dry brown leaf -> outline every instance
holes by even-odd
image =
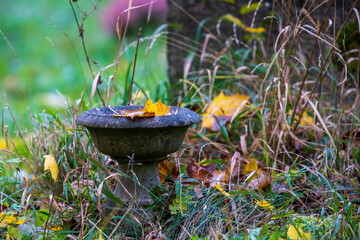
[[[203,166],[204,165],[193,164],[189,164],[186,170],[189,177],[196,179],[212,187],[215,187],[217,183],[218,184],[223,184],[227,181],[228,177],[228,175],[227,171],[220,171],[215,168],[214,164],[210,163]]]
[[[210,185],[211,187],[215,187],[217,183],[218,184],[224,184],[227,180],[227,172],[216,170],[213,173],[212,171],[212,176],[210,180]]]
[[[159,170],[159,175],[161,183],[164,184],[168,177],[169,178],[175,180],[179,175],[178,167],[169,159],[166,159],[158,164]]]
[[[77,195],[77,192],[83,193],[84,189],[82,188],[85,186],[89,186],[93,188],[95,187],[94,181],[92,180],[81,179],[79,182],[76,180],[71,183],[71,185],[74,191],[75,195]],[[95,189],[96,191],[96,188]]]
[[[208,181],[213,176],[211,172],[210,172],[205,168],[196,164],[189,164],[186,170],[188,176],[192,178],[196,179],[200,181]]]
[[[348,140],[356,141],[360,141],[360,128],[357,128],[353,129],[349,131],[348,131],[343,135],[343,139]]]
[[[155,232],[157,231],[153,231],[151,232],[146,236],[145,240],[164,240],[166,239],[165,235],[160,232],[160,233]]]
[[[239,176],[240,172],[240,166],[242,158],[239,152],[235,152],[230,158],[227,158],[227,161],[230,167],[228,168],[229,176],[230,178],[237,177]]]
[[[204,196],[199,185],[195,185],[197,186],[194,186],[194,191],[197,198],[199,199],[203,197],[204,197]]]
[[[65,209],[67,207],[64,207],[62,202],[59,203],[55,200],[57,199],[52,199],[52,201],[47,197],[43,199],[40,204],[40,209],[45,209],[49,210],[50,208],[50,204],[51,202],[52,206],[56,208],[56,210],[62,213]]]
[[[248,185],[247,186],[251,188],[262,189],[270,185],[271,180],[271,176],[264,174],[263,173],[260,177],[252,179]]]

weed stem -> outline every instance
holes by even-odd
[[[132,93],[133,82],[134,78],[135,71],[137,58],[139,42],[141,35],[141,28],[139,28],[137,42],[135,55],[133,68],[131,81],[130,85],[127,105],[130,105]]]

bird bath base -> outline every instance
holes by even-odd
[[[158,160],[153,162],[146,162],[138,164],[136,163],[130,163],[127,165],[121,165],[117,168],[126,175],[118,177],[121,183],[116,182],[115,188],[112,193],[117,197],[121,199],[125,203],[129,204],[133,201],[135,206],[139,207],[151,205],[153,202],[150,191],[155,187],[160,184],[158,164]],[[134,196],[135,197],[134,202],[133,200]]]
[[[150,117],[140,117],[132,119],[125,117],[116,117],[113,110],[117,112],[131,110],[138,110],[140,106],[119,106],[111,108],[99,108],[90,110],[83,113],[76,119],[76,123],[87,128],[95,145],[100,152],[109,156],[119,163],[119,170],[126,175],[118,177],[121,183],[117,183],[113,194],[119,198],[128,205],[133,203],[135,208],[142,209],[145,205],[149,205],[153,203],[149,193],[151,189],[160,183],[159,179],[158,162],[167,158],[168,155],[178,150],[183,140],[189,126],[200,121],[199,115],[188,109],[179,107],[171,107],[170,115]],[[114,208],[115,204],[108,201],[107,205],[109,209]],[[133,195],[135,198],[133,202]]]

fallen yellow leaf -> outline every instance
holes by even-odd
[[[21,146],[24,144],[24,143],[22,139],[18,137],[14,137],[16,138],[11,138],[11,141],[9,137],[8,141],[5,140],[7,139],[1,138],[0,139],[0,148],[3,149],[13,150],[14,148],[14,144],[16,147]],[[26,139],[28,138],[27,136]]]
[[[251,96],[237,94],[230,96],[225,96],[222,91],[217,97],[216,96],[213,100],[209,105],[204,114],[203,113],[202,127],[214,130],[215,131],[220,128],[216,125],[215,117],[222,119],[224,123],[231,120],[234,114],[237,114],[244,110]]]
[[[55,182],[56,181],[57,181],[59,171],[57,163],[55,159],[52,155],[45,155],[44,168],[45,172],[46,170],[50,170],[51,175]]]
[[[246,175],[252,173],[254,171],[258,171],[259,169],[259,167],[258,166],[255,158],[251,158],[249,163],[245,166],[244,170],[244,174]]]
[[[247,175],[245,182],[249,182],[247,186],[251,188],[255,188],[260,189],[264,188],[270,185],[271,180],[271,176],[259,168],[255,158],[251,158],[250,160],[242,171],[244,175]]]
[[[305,234],[300,226],[296,228],[292,225],[290,223],[287,234],[288,238],[295,240],[311,240],[312,238],[311,234],[310,232],[306,233]],[[300,236],[299,234],[300,232]]]
[[[14,215],[17,213],[13,212],[3,212],[5,213],[0,213],[0,227],[5,227],[10,224],[15,224],[19,225],[24,223],[25,221],[25,219],[19,219]]]
[[[274,207],[270,205],[270,203],[265,200],[261,201],[257,200],[255,200],[255,204],[259,205],[260,207],[265,208],[271,210],[273,210]]]
[[[7,145],[5,140],[2,138],[0,138],[0,148],[3,149],[7,149]]]
[[[208,114],[209,113],[204,113],[203,116],[202,123],[202,127],[205,128],[212,129],[213,126],[215,122],[215,118]]]
[[[239,27],[245,30],[246,31],[253,33],[260,33],[265,32],[265,29],[261,27],[259,28],[254,28],[248,27],[238,18],[237,18],[230,14],[227,14],[221,17],[222,20],[226,20],[236,24]]]
[[[237,94],[230,96],[225,96],[222,91],[218,96],[214,98],[212,102],[207,109],[206,112],[210,114],[221,115],[233,115],[237,110],[242,103],[249,100],[251,96]],[[245,109],[245,106],[242,106],[240,110]],[[213,111],[217,108],[215,112]]]
[[[226,192],[225,191],[219,184],[218,182],[215,186],[222,194],[228,197],[231,197],[234,196]]]
[[[305,111],[304,111],[301,119],[300,120],[300,125],[305,126],[310,126],[315,124],[315,122],[313,118]],[[293,115],[293,111],[291,109],[288,113],[290,117],[291,116]],[[299,117],[298,115],[295,115],[295,120],[298,121]]]
[[[247,164],[246,165],[243,171],[245,175],[251,174],[251,173],[255,171],[255,174],[252,176],[256,176],[254,177],[259,178],[263,173],[262,170],[260,170],[257,163],[255,158],[251,158],[249,163]],[[252,180],[253,178],[253,177],[251,178]]]
[[[50,228],[52,231],[61,231],[62,230],[62,226],[54,226]]]

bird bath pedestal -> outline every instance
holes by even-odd
[[[178,150],[183,141],[186,132],[189,126],[200,121],[199,115],[188,109],[179,107],[171,107],[170,115],[150,117],[136,117],[132,119],[128,117],[115,117],[114,112],[110,109],[105,107],[89,110],[83,113],[76,119],[76,123],[87,128],[95,145],[100,152],[109,156],[119,163],[119,170],[127,175],[121,176],[119,179],[123,185],[117,183],[113,194],[121,199],[125,203],[130,204],[135,196],[134,206],[141,209],[144,206],[152,203],[149,193],[151,189],[160,183],[159,178],[158,163],[167,158],[168,155]],[[141,106],[119,106],[111,108],[117,112],[127,110],[137,110]]]

